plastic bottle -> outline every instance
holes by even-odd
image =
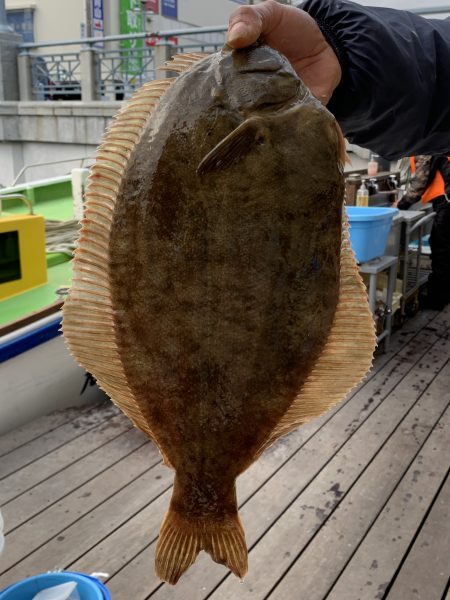
[[[360,206],[367,207],[369,203],[369,192],[365,184],[367,180],[363,180],[361,185],[357,192],[356,199],[356,206]]]
[[[367,168],[368,176],[373,177],[377,175],[378,171],[379,165],[376,159],[378,155],[371,155],[371,157]]]

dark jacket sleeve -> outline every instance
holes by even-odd
[[[327,107],[336,117],[349,141],[372,150],[384,157],[394,159],[409,155],[450,153],[450,20],[426,19],[408,12],[385,8],[362,6],[346,0],[308,0],[299,6],[314,18],[337,55],[342,68],[343,76]]]

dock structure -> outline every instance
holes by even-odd
[[[449,595],[450,512],[450,307],[441,312],[422,311],[393,336],[388,352],[377,355],[372,372],[351,396],[326,414],[279,441],[238,480],[238,495],[249,548],[249,572],[243,584],[203,553],[174,589],[157,580],[153,565],[158,529],[170,497],[173,473],[163,465],[157,449],[111,404],[62,411],[39,419],[0,438],[0,504],[5,522],[6,546],[0,561],[0,588],[33,574],[55,569],[108,573],[106,582],[114,600],[264,600],[445,600]]]

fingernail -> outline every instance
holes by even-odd
[[[228,33],[227,38],[228,42],[234,42],[240,39],[245,38],[248,33],[248,29],[246,25],[242,22],[238,22],[232,26]]]

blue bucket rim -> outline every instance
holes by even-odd
[[[111,600],[111,596],[109,591],[107,587],[97,578],[87,574],[79,572],[69,571],[53,571],[55,572],[50,572],[38,574],[24,579],[10,585],[0,591],[0,600],[1,600],[5,592],[12,590],[30,581],[50,576],[64,575],[73,576],[80,579],[86,579],[90,580],[96,584],[99,588],[102,594],[104,600]]]
[[[350,221],[357,222],[371,222],[393,217],[400,211],[396,208],[384,207],[366,207],[346,206],[347,215]]]

